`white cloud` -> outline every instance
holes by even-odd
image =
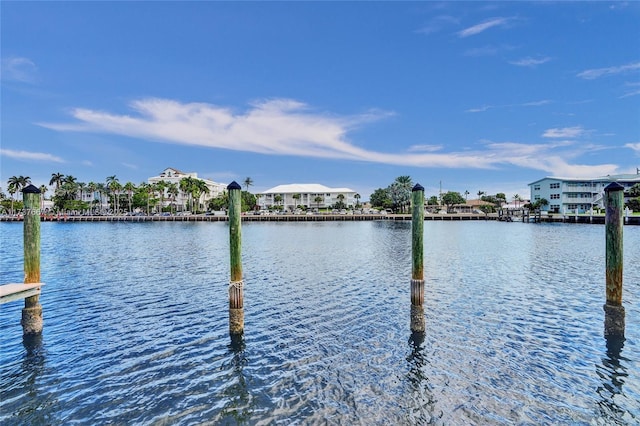
[[[204,103],[184,103],[163,99],[142,99],[131,104],[137,115],[121,115],[85,109],[74,109],[71,114],[80,122],[67,124],[45,123],[40,124],[53,130],[110,133],[130,137],[188,146],[197,146],[274,155],[288,155],[312,158],[327,158],[417,167],[492,169],[507,165],[514,165],[551,172],[550,160],[555,158],[555,164],[566,168],[575,167],[567,162],[576,154],[563,151],[571,142],[558,142],[536,145],[514,143],[485,145],[482,149],[463,149],[457,152],[443,152],[445,145],[433,144],[415,145],[404,151],[396,152],[371,151],[350,142],[348,136],[350,131],[367,123],[388,117],[391,113],[375,111],[353,116],[339,116],[314,111],[303,103],[288,99],[278,99],[256,102],[244,111],[235,112],[228,108]],[[610,170],[612,165],[601,166],[580,166],[587,170],[592,167],[596,170],[603,168]],[[568,133],[562,129],[550,129],[551,134]]]
[[[528,67],[535,67],[535,66],[543,64],[551,60],[551,58],[549,57],[535,58],[530,57],[526,57],[516,61],[510,61],[509,63],[513,65]]]
[[[458,32],[459,37],[463,38],[478,34],[496,26],[504,26],[512,19],[510,18],[496,17],[498,18],[492,18],[481,23],[465,29]]]
[[[627,148],[629,148],[635,151],[636,153],[636,154],[640,155],[640,142],[636,143],[630,143],[623,145]]]
[[[7,80],[18,81],[28,83],[35,83],[37,79],[37,68],[34,62],[27,58],[23,57],[10,57],[2,60],[2,79]]]
[[[8,149],[0,149],[0,154],[3,156],[19,160],[32,161],[42,161],[49,162],[64,163],[64,160],[61,158],[47,153],[33,152],[23,151],[19,151]]]
[[[494,108],[494,106],[489,105],[485,105],[480,107],[474,108],[470,108],[472,109],[465,110],[465,112],[476,113],[480,112],[484,112],[492,108]]]
[[[538,101],[534,101],[518,104],[494,105],[485,105],[481,107],[473,108],[467,110],[464,112],[476,113],[480,112],[484,112],[490,109],[501,108],[521,107],[540,106],[547,105],[553,102],[550,100],[542,100]]]
[[[640,70],[640,62],[639,62],[629,64],[620,66],[618,66],[586,70],[579,73],[577,76],[589,80],[598,78],[604,76],[630,72],[631,71]]]
[[[542,136],[546,138],[575,138],[580,136],[584,134],[585,130],[580,126],[574,126],[576,127],[554,128],[548,129],[544,132]]]
[[[425,144],[423,145],[414,145],[408,148],[408,152],[434,152],[442,150],[443,146],[441,145],[435,145]]]
[[[640,82],[637,82],[633,83],[627,83],[624,85],[631,88],[632,89],[623,95],[619,98],[624,98],[632,96],[640,95]]]
[[[440,15],[430,20],[428,24],[414,32],[427,35],[438,32],[442,30],[446,27],[453,24],[458,24],[458,19],[454,17],[446,15]]]

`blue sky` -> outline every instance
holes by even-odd
[[[138,184],[169,166],[223,183],[252,177],[254,192],[289,183],[314,183],[355,189],[365,200],[376,188],[388,186],[397,176],[408,175],[425,187],[427,197],[443,190],[529,195],[527,184],[545,176],[589,177],[634,172],[640,165],[640,2],[34,2],[1,2],[1,185],[4,191],[10,175],[29,175],[35,184],[48,184],[52,172],[73,175],[81,182],[102,182],[110,175]]]

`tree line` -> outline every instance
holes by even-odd
[[[210,190],[205,181],[201,179],[190,177],[183,178],[177,183],[161,180],[152,184],[144,182],[137,185],[131,182],[121,183],[115,175],[106,177],[105,182],[92,182],[86,183],[78,181],[76,177],[53,172],[48,186],[42,184],[39,188],[41,195],[41,207],[43,211],[46,193],[52,188],[53,212],[86,212],[94,214],[143,212],[147,214],[166,212],[175,214],[178,210],[199,212],[205,209],[221,209],[227,207],[228,199],[227,191],[209,200],[205,206],[202,197],[209,194]],[[7,182],[8,197],[0,190],[0,204],[4,210],[13,214],[23,208],[22,201],[17,199],[16,194],[21,192],[25,187],[31,184],[31,178],[27,176],[11,176]],[[247,210],[255,208],[256,197],[243,190],[243,208]],[[253,183],[250,177],[244,181],[247,190]],[[181,194],[182,203],[178,205],[176,201]],[[90,197],[85,196],[92,193]]]

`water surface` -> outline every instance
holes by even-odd
[[[41,338],[23,339],[20,323],[21,301],[4,304],[0,310],[0,423],[9,425],[116,424],[565,424],[638,424],[640,420],[640,261],[640,227],[625,226],[624,304],[627,318],[626,341],[604,339],[604,227],[600,225],[475,222],[425,222],[426,333],[420,338],[409,331],[411,256],[410,222],[369,222],[243,223],[243,260],[245,280],[245,339],[232,342],[228,334],[228,229],[226,223],[42,223],[42,265],[44,328]],[[1,282],[22,281],[22,226],[18,223],[0,223]]]

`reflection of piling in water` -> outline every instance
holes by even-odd
[[[624,187],[614,181],[605,188],[605,205],[606,211],[605,222],[606,244],[606,302],[604,306],[605,316],[605,336],[624,336],[625,322],[625,311],[622,305],[623,273],[623,213]]]
[[[243,333],[244,329],[243,292],[243,284],[241,254],[241,186],[235,181],[228,185],[229,207],[230,256],[230,282],[228,290],[229,294],[229,326],[230,334],[235,335]]]
[[[24,213],[23,227],[24,231],[24,271],[25,273],[24,284],[40,283],[40,190],[32,184],[23,189]],[[25,298],[25,306],[22,312],[22,318],[21,322],[24,335],[29,335],[41,333],[43,328],[42,308],[39,302],[39,295],[36,295]]]
[[[424,307],[423,309],[424,297],[424,273],[423,250],[424,206],[424,189],[420,184],[416,184],[412,190],[412,268],[411,291],[411,330],[414,332],[424,332],[425,328]]]

